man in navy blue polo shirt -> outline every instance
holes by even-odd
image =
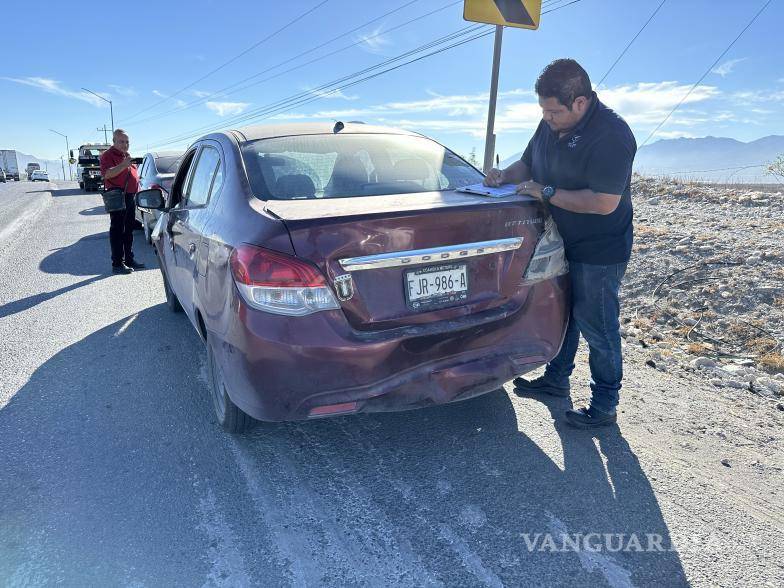
[[[558,396],[569,396],[569,382],[581,333],[588,343],[592,397],[589,407],[567,411],[567,423],[585,428],[615,424],[622,378],[621,338],[619,331],[619,290],[632,248],[631,176],[637,141],[623,119],[600,102],[584,69],[573,59],[559,59],[548,65],[537,79],[535,89],[544,116],[521,159],[502,171],[495,169],[489,172],[485,181],[490,186],[506,183],[519,183],[517,192],[538,198],[547,206],[563,238],[570,267],[572,294],[570,321],[560,353],[548,364],[544,376],[533,380],[515,378],[516,392],[521,393],[537,392]]]

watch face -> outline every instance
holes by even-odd
[[[545,186],[542,190],[542,195],[547,198],[549,198],[553,196],[555,192],[555,188],[552,186]]]

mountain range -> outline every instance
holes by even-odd
[[[784,153],[784,135],[770,135],[750,142],[744,142],[724,137],[681,138],[660,140],[639,149],[635,158],[634,169],[640,174],[657,176],[662,175],[681,178],[687,180],[728,183],[771,183],[775,180],[764,173],[766,165]],[[501,166],[505,167],[521,157],[520,152],[502,161]]]

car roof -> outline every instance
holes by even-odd
[[[184,154],[184,150],[168,150],[166,151],[162,151],[150,152],[147,154],[152,155],[152,157],[156,159],[162,157],[179,157]]]
[[[305,135],[330,134],[334,133],[336,122],[309,122],[305,123],[286,123],[263,125],[254,125],[231,130],[244,141],[250,141],[277,137]],[[392,127],[370,125],[359,122],[345,122],[340,134],[392,134],[414,136],[422,136],[414,132]]]

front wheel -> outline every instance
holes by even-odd
[[[173,291],[169,282],[166,272],[161,268],[162,276],[165,292],[167,306],[171,312],[178,313],[184,311],[176,295]]]
[[[223,370],[213,351],[213,340],[208,333],[207,340],[208,368],[210,377],[209,382],[210,392],[216,417],[222,428],[231,434],[239,434],[248,430],[254,424],[254,419],[248,415],[233,403],[227,391]]]

